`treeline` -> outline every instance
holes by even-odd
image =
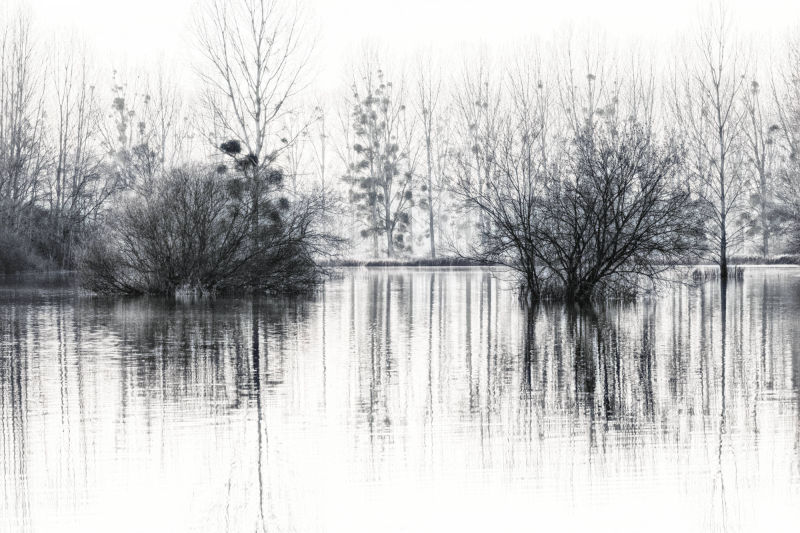
[[[634,59],[635,53],[610,54],[598,47],[563,46],[548,54],[532,47],[502,59],[481,51],[464,53],[462,67],[425,54],[413,57],[413,68],[399,69],[367,52],[341,95],[315,99],[308,88],[312,39],[291,3],[274,0],[208,1],[198,17],[194,47],[202,58],[191,97],[163,70],[132,78],[115,72],[109,84],[98,81],[81,47],[61,42],[49,49],[31,37],[32,23],[22,15],[4,23],[0,48],[0,259],[4,272],[35,268],[82,269],[87,287],[112,292],[166,292],[249,287],[261,289],[309,286],[318,277],[320,261],[343,249],[345,256],[383,258],[458,256],[472,262],[502,264],[517,271],[530,298],[556,296],[582,300],[605,294],[631,294],[659,277],[668,264],[714,260],[726,276],[728,257],[734,253],[769,255],[800,252],[800,181],[797,158],[800,135],[800,46],[788,41],[770,68],[759,64],[722,9],[710,15],[688,46],[663,65]]]
[[[86,49],[75,40],[63,40],[46,47],[41,37],[34,37],[34,23],[23,13],[17,13],[0,25],[0,241],[0,270],[5,273],[33,269],[72,269],[76,267],[83,249],[100,229],[111,208],[122,200],[149,189],[153,180],[188,160],[195,134],[190,132],[190,119],[175,86],[168,84],[165,72],[154,72],[148,81],[130,87],[115,70],[104,85],[94,77]]]
[[[730,254],[789,255],[800,251],[800,177],[797,160],[800,119],[800,51],[796,42],[785,42],[769,69],[759,66],[752,46],[738,36],[722,3],[690,38],[691,45],[676,52],[666,66],[637,60],[637,53],[608,54],[600,47],[579,50],[567,45],[548,55],[534,49],[492,62],[481,55],[471,56],[457,75],[422,60],[415,73],[393,77],[369,59],[355,75],[349,104],[347,182],[353,213],[374,256],[421,248],[434,257],[438,247],[475,260],[506,265],[519,273],[523,290],[533,299],[548,297],[585,300],[604,295],[630,295],[652,286],[672,264],[714,261],[726,279]]]

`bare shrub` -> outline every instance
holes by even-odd
[[[96,292],[173,294],[178,290],[189,289],[212,293],[219,290],[238,289],[295,291],[309,288],[320,274],[314,258],[338,242],[321,229],[321,195],[312,194],[292,202],[283,197],[264,197],[258,204],[259,213],[250,212],[250,195],[243,180],[196,168],[184,168],[171,172],[150,194],[134,196],[109,217],[98,237],[87,249],[82,262],[83,284]]]

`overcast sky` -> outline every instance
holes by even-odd
[[[546,39],[563,33],[571,26],[576,32],[590,28],[613,39],[657,47],[668,47],[677,36],[690,30],[708,2],[700,0],[527,0],[304,0],[310,21],[318,35],[317,58],[318,85],[324,89],[336,85],[343,77],[348,60],[365,41],[402,56],[424,46],[453,50],[465,43],[482,43],[499,47],[538,36]],[[86,38],[89,45],[112,64],[139,65],[161,56],[186,65],[187,51],[192,41],[192,15],[196,0],[17,0],[30,6],[36,23],[48,34],[54,31],[72,31]],[[758,35],[761,42],[779,38],[800,21],[800,2],[796,0],[730,0],[732,14],[743,33]]]

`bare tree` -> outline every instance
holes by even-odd
[[[788,42],[788,52],[783,66],[777,78],[772,81],[772,93],[778,120],[778,132],[780,165],[776,173],[775,194],[781,198],[774,206],[774,224],[786,224],[789,230],[787,244],[792,251],[800,250],[800,41],[796,36]]]
[[[744,106],[747,117],[744,135],[752,175],[751,186],[750,206],[755,211],[751,214],[745,211],[745,216],[749,223],[753,233],[761,233],[761,255],[766,258],[770,253],[770,242],[777,228],[775,216],[774,176],[777,153],[777,139],[780,129],[770,111],[766,109],[761,97],[761,85],[753,79],[749,91],[744,91]]]
[[[210,0],[198,21],[198,42],[206,63],[199,73],[205,85],[204,102],[212,130],[210,139],[215,149],[232,159],[234,170],[243,176],[251,200],[250,212],[254,239],[258,232],[262,215],[272,211],[270,205],[283,185],[283,173],[274,168],[278,155],[292,142],[281,142],[280,130],[283,120],[292,110],[292,101],[301,87],[301,79],[310,51],[304,40],[302,20],[296,5],[290,5],[280,0]]]
[[[0,30],[0,216],[5,227],[24,232],[30,239],[30,225],[23,226],[25,216],[40,198],[44,175],[48,162],[44,145],[44,115],[43,86],[34,69],[36,58],[31,35],[31,25],[28,17],[19,13]]]
[[[310,127],[310,132],[309,139],[315,171],[322,194],[323,212],[329,207],[329,192],[328,173],[330,136],[327,116],[328,112],[323,104],[319,103],[314,108],[314,119]]]
[[[85,51],[77,45],[55,51],[51,76],[55,101],[52,125],[55,158],[47,184],[47,203],[53,223],[54,240],[60,243],[60,261],[64,268],[72,264],[73,247],[85,223],[96,215],[106,202],[118,189],[118,183],[113,173],[103,166],[99,151],[100,143],[98,129],[102,114],[97,101],[96,89],[89,79],[88,67]]]
[[[486,221],[481,240],[470,253],[472,257],[509,266],[521,274],[523,289],[532,300],[550,295],[581,302],[603,294],[628,295],[659,278],[662,272],[697,246],[696,225],[691,222],[694,205],[690,200],[690,190],[679,181],[680,153],[674,145],[657,141],[650,124],[654,85],[644,76],[631,76],[627,81],[611,73],[606,80],[590,72],[580,86],[570,74],[560,79],[561,119],[569,125],[564,136],[548,140],[547,132],[554,119],[550,105],[552,89],[541,83],[541,72],[518,69],[509,76],[509,96],[490,158],[490,179],[482,190],[465,176],[460,178],[458,190],[466,204],[483,213]]]
[[[476,66],[465,66],[454,99],[455,120],[459,144],[455,152],[455,163],[458,167],[457,171],[468,180],[474,180],[479,193],[490,180],[492,154],[495,150],[500,124],[500,87],[493,75],[487,54],[483,50],[477,59]],[[476,213],[478,233],[482,235],[486,233],[484,215],[480,210]],[[471,228],[467,227],[465,239],[470,240]]]
[[[728,14],[720,4],[712,15],[707,26],[701,29],[697,45],[698,58],[694,64],[684,64],[682,78],[677,82],[673,96],[673,110],[687,143],[687,148],[691,153],[687,170],[698,187],[697,192],[703,200],[709,215],[708,232],[723,279],[727,279],[727,266],[730,249],[740,242],[744,228],[736,221],[746,189],[743,171],[743,131],[746,115],[740,107],[745,89],[745,72],[744,61],[731,32]]]
[[[355,132],[352,115],[352,111],[355,104],[351,96],[341,99],[335,109],[335,120],[334,140],[331,144],[339,164],[345,171],[345,175],[356,166],[357,154],[354,148],[356,143]],[[348,220],[347,231],[351,252],[359,240],[362,229],[358,226],[363,226],[363,213],[359,213],[359,209],[347,209]],[[377,235],[372,238],[372,246],[373,256],[377,254]],[[352,194],[352,186],[348,186],[348,194]],[[352,197],[348,199],[352,207]],[[344,183],[348,181],[343,179]]]
[[[446,125],[446,117],[449,111],[442,99],[443,77],[440,70],[435,68],[429,55],[420,60],[417,73],[416,110],[421,129],[421,135],[424,148],[425,170],[425,183],[421,186],[426,198],[418,204],[428,212],[428,232],[431,258],[436,258],[436,236],[438,224],[438,210],[445,182],[450,153],[450,140]]]
[[[280,0],[210,0],[198,23],[199,46],[205,59],[205,66],[199,71],[206,88],[204,100],[217,136],[213,141],[216,147],[222,141],[234,139],[242,143],[247,152],[257,160],[257,166],[268,166],[275,158],[275,153],[288,143],[279,143],[279,131],[282,120],[292,109],[292,101],[302,86],[302,78],[311,47],[306,44],[301,17],[297,7]]]

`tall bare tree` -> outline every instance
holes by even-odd
[[[434,66],[432,58],[428,55],[421,59],[417,69],[416,110],[421,129],[421,138],[424,148],[425,170],[425,182],[422,187],[425,197],[419,204],[428,213],[428,232],[431,258],[436,258],[436,237],[438,222],[438,210],[446,174],[446,167],[449,161],[450,141],[445,122],[449,110],[445,105],[442,93],[443,77],[440,69]]]
[[[282,120],[293,108],[293,99],[302,87],[302,79],[311,48],[307,43],[301,16],[296,6],[280,0],[210,0],[198,23],[199,46],[206,62],[200,73],[206,89],[204,100],[216,133],[215,145],[222,141],[234,139],[242,143],[247,152],[257,160],[257,166],[268,166],[285,143],[280,142],[279,131]]]
[[[4,226],[26,233],[30,237],[30,225],[23,227],[24,215],[41,197],[44,174],[48,164],[44,142],[45,119],[42,81],[35,69],[37,62],[31,32],[31,23],[27,16],[19,12],[0,28],[0,215]]]
[[[779,129],[777,137],[779,141],[779,167],[776,173],[776,194],[782,199],[775,204],[776,223],[780,224],[787,223],[788,234],[787,243],[792,251],[800,250],[800,38],[796,36],[789,40],[788,51],[781,69],[772,83],[772,90]]]
[[[310,133],[309,137],[312,154],[315,173],[319,181],[319,185],[322,192],[322,202],[323,210],[327,209],[329,201],[328,194],[329,185],[327,179],[329,160],[329,152],[330,136],[327,117],[328,112],[320,102],[314,109],[314,120],[310,127]]]
[[[720,3],[708,18],[708,23],[699,32],[694,61],[685,63],[673,94],[673,108],[689,150],[691,163],[687,168],[708,211],[708,235],[723,279],[727,279],[727,267],[730,250],[741,242],[743,227],[737,220],[746,190],[743,143],[746,114],[742,108],[742,99],[745,89],[745,61],[732,32],[729,15]]]
[[[50,216],[53,221],[54,240],[61,244],[59,261],[65,268],[71,265],[74,244],[79,237],[81,227],[101,209],[105,203],[118,189],[118,183],[113,173],[103,166],[98,131],[102,115],[94,85],[89,78],[89,69],[84,48],[74,44],[62,49],[55,48],[50,78],[55,99],[51,130],[54,144],[54,160],[49,176],[46,193]]]
[[[497,73],[491,71],[492,67],[486,52],[482,50],[474,64],[465,65],[458,88],[454,96],[455,121],[459,145],[455,153],[455,162],[461,175],[470,180],[474,180],[479,192],[491,180],[491,158],[496,146],[500,124],[500,112],[501,90]],[[479,236],[486,233],[484,214],[479,210],[472,216],[477,216],[476,224]],[[467,228],[465,238],[470,241],[471,228]]]
[[[744,105],[747,118],[745,123],[744,132],[750,170],[752,175],[751,184],[750,206],[753,210],[752,214],[746,212],[745,216],[751,228],[751,232],[760,234],[761,238],[760,250],[763,257],[767,257],[771,251],[770,244],[777,227],[775,203],[775,187],[774,178],[780,127],[776,124],[777,118],[765,105],[761,95],[761,87],[758,81],[752,80],[749,90],[744,91]]]
[[[301,79],[311,48],[304,39],[302,18],[296,6],[280,0],[210,0],[198,21],[197,31],[199,47],[206,62],[199,72],[206,88],[203,96],[211,130],[210,140],[215,149],[232,159],[234,169],[243,176],[250,202],[249,210],[255,238],[263,214],[278,215],[272,200],[277,201],[276,191],[283,188],[283,173],[274,167],[281,151],[290,146],[292,142],[282,142],[280,129],[284,118],[292,111],[294,98],[302,87]]]

